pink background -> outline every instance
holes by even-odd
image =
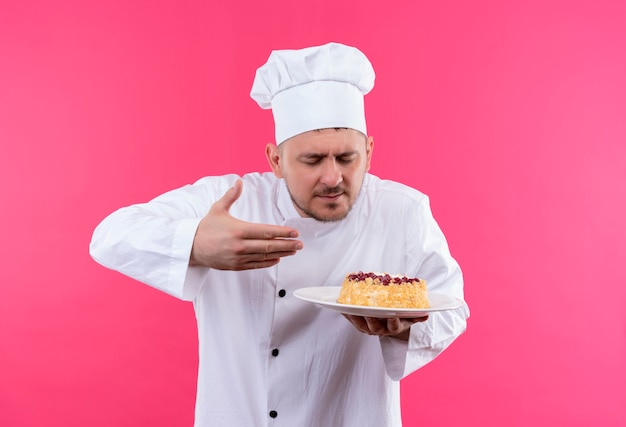
[[[92,230],[105,215],[120,206],[146,200],[205,175],[268,170],[262,149],[273,138],[271,113],[260,110],[248,96],[255,69],[265,61],[271,49],[294,48],[334,41],[356,45],[369,56],[377,72],[377,85],[366,99],[369,129],[376,141],[373,173],[418,187],[431,196],[433,209],[466,276],[466,297],[472,310],[468,332],[437,360],[402,382],[405,426],[493,425],[626,426],[626,278],[624,242],[626,238],[626,1],[345,1],[274,2],[126,1],[46,1],[0,2],[0,260],[0,426],[192,426],[197,358],[196,328],[192,307],[97,265],[87,254]]]

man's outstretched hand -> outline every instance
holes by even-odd
[[[298,235],[298,231],[292,228],[274,225],[252,223],[239,220],[231,216],[229,212],[232,205],[242,194],[243,182],[239,179],[211,208],[208,213],[200,222],[195,235],[190,258],[190,265],[198,265],[221,270],[243,270],[269,267],[278,263],[281,257],[293,255],[303,247],[303,243],[295,239]]]

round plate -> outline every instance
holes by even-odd
[[[452,310],[463,306],[463,301],[457,298],[443,294],[435,293],[429,293],[429,300],[431,307],[426,309],[375,307],[351,305],[338,303],[337,300],[341,287],[310,287],[298,289],[293,293],[295,297],[341,313],[361,316],[385,318],[393,317],[412,318],[425,316],[432,312]]]

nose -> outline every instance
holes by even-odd
[[[326,159],[322,168],[321,183],[328,187],[333,188],[340,184],[343,180],[342,172],[337,162],[333,159]]]

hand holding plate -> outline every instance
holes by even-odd
[[[346,314],[342,315],[355,326],[357,330],[364,333],[381,337],[386,336],[393,337],[407,341],[409,338],[410,328],[412,324],[428,320],[428,315],[415,318],[384,318],[368,317]]]

